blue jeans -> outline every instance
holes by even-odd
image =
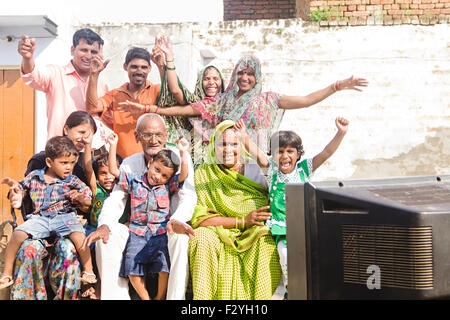
[[[66,236],[74,232],[78,232],[85,233],[84,229],[78,219],[75,213],[63,213],[50,217],[38,215],[29,215],[27,220],[21,225],[14,230],[19,230],[24,232],[30,235],[34,239],[43,239],[55,234],[62,237]]]

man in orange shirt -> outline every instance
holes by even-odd
[[[160,84],[152,84],[147,78],[151,69],[150,54],[146,49],[133,47],[127,53],[123,67],[128,74],[129,81],[121,86],[108,92],[103,96],[99,98],[96,91],[99,73],[105,68],[109,62],[108,58],[105,62],[100,55],[94,57],[90,69],[90,75],[87,92],[86,105],[87,111],[92,114],[105,114],[112,110],[113,118],[113,129],[119,138],[117,149],[117,153],[123,158],[127,157],[142,151],[135,136],[135,130],[138,117],[146,111],[143,109],[141,114],[132,113],[125,111],[120,107],[119,103],[129,101],[136,102],[143,105],[155,105],[160,92]],[[158,64],[159,72],[164,72]]]
[[[89,28],[84,28],[76,31],[73,36],[73,43],[71,50],[72,60],[65,66],[50,65],[44,66],[35,66],[34,54],[36,43],[34,38],[23,35],[18,45],[18,52],[22,56],[21,69],[21,76],[25,84],[37,90],[45,92],[47,100],[47,140],[54,136],[63,135],[63,127],[68,116],[73,112],[79,110],[87,111],[85,105],[87,84],[90,73],[90,64],[92,60],[96,55],[101,53],[104,42],[100,36]],[[94,136],[93,148],[98,149],[106,143],[107,134],[111,131],[98,119],[95,120],[98,128],[97,132]],[[103,81],[99,81],[95,88],[101,96],[109,90]],[[111,116],[102,118],[107,124],[111,122]]]

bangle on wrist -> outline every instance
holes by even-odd
[[[149,113],[150,107],[149,105],[145,105],[144,111],[145,113]]]
[[[339,91],[340,90],[339,85],[339,80],[337,80],[334,84],[333,86],[334,92]]]
[[[165,66],[166,70],[176,70],[176,69],[174,66],[173,68],[169,67],[167,65]]]
[[[166,62],[174,62],[174,59],[170,60],[166,60]]]
[[[235,229],[238,229],[238,219],[239,218],[235,217]]]
[[[246,229],[245,228],[245,222],[244,217],[241,218],[242,222],[241,220],[242,226],[242,230]]]

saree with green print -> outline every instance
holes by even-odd
[[[191,153],[195,167],[202,163],[206,154],[206,146],[200,135],[197,140],[196,138],[195,140],[193,128],[195,126],[201,126],[202,117],[189,117],[163,116],[168,129],[168,141],[174,142],[181,136],[182,136],[191,141],[192,148]],[[213,68],[218,71],[221,81],[220,93],[224,91],[224,84],[221,72],[214,66],[209,65],[201,70],[198,76],[193,94],[186,88],[178,78],[178,84],[183,94],[184,100],[189,104],[200,101],[206,98],[206,94],[203,82],[207,69]],[[171,93],[165,72],[162,79],[160,94],[157,101],[157,105],[160,107],[170,107],[178,104],[176,100]]]
[[[219,217],[243,218],[251,212],[269,204],[267,192],[264,187],[240,174],[218,163],[214,153],[215,138],[234,125],[233,121],[225,121],[217,126],[208,146],[208,161],[202,164],[196,169],[194,177],[198,200],[191,223],[195,231],[194,239],[190,240],[189,248],[190,268],[192,280],[193,296],[195,300],[262,300],[271,299],[280,281],[281,273],[277,249],[268,227],[255,225],[244,229],[239,225],[234,228],[228,229],[221,226],[201,226],[202,222],[214,217]]]

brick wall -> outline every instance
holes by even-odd
[[[310,0],[310,19],[314,21],[320,21],[320,25],[328,26],[345,25],[391,25],[406,24],[427,25],[441,23],[448,23],[450,20],[450,0],[342,0],[334,1]]]
[[[283,19],[296,17],[296,0],[224,0],[224,21],[230,20],[261,19]]]
[[[317,22],[322,26],[389,25],[409,24],[418,25],[430,25],[450,22],[450,0],[224,0],[224,20],[242,20],[298,18]]]

